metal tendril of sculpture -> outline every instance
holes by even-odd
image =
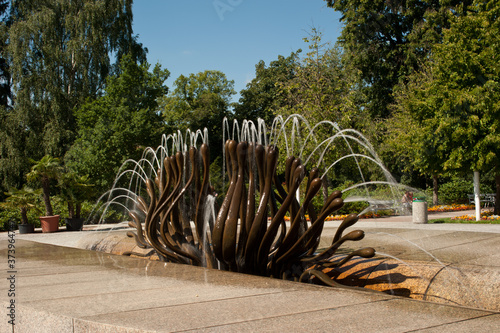
[[[344,242],[361,240],[365,233],[360,230],[351,231],[344,235],[344,231],[359,221],[356,214],[348,215],[340,224],[333,238],[331,245],[318,251],[321,236],[326,218],[344,205],[341,191],[335,191],[329,194],[321,209],[316,209],[312,201],[315,196],[323,196],[320,190],[324,181],[317,166],[307,170],[301,159],[290,155],[286,159],[282,178],[278,176],[279,147],[273,144],[262,144],[250,139],[245,141],[227,140],[224,145],[226,172],[229,181],[226,194],[219,208],[214,206],[215,194],[210,183],[209,166],[210,158],[208,144],[193,144],[188,148],[170,155],[164,153],[158,164],[160,168],[151,176],[143,179],[146,187],[135,198],[136,209],[129,212],[132,221],[128,224],[136,230],[128,232],[128,237],[134,237],[139,247],[154,249],[161,260],[172,262],[307,282],[314,277],[329,285],[337,284],[322,271],[326,268],[342,266],[354,256],[369,258],[375,256],[374,248],[362,248],[336,260],[331,259]],[[302,197],[298,195],[299,190],[303,192]]]

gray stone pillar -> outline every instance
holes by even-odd
[[[428,221],[427,202],[424,200],[421,200],[417,199],[413,201],[412,206],[412,214],[413,223],[423,224],[428,223]]]

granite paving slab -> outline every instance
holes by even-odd
[[[251,332],[260,331],[281,332],[285,331],[372,332],[405,332],[413,330],[432,330],[438,327],[455,327],[459,330],[468,327],[487,332],[498,319],[498,312],[412,300],[363,289],[325,287],[269,278],[120,256],[106,253],[17,240],[16,245],[16,296],[10,298],[7,293],[6,268],[2,272],[4,283],[0,300],[1,306],[5,311],[13,298],[16,303],[14,331],[5,318],[0,321],[0,332],[167,332],[198,331]],[[4,239],[0,243],[0,256],[5,263],[7,255]]]

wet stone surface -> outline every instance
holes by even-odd
[[[491,327],[493,312],[440,305],[424,302],[418,302],[405,298],[395,298],[385,294],[302,284],[268,278],[114,255],[101,252],[80,250],[18,240],[19,257],[18,282],[18,324],[16,328],[21,332],[31,332],[35,327],[37,332],[83,332],[87,329],[102,332],[163,332],[181,330],[251,332],[265,329],[272,331],[298,330],[359,331],[371,326],[371,331],[401,332],[400,322],[411,317],[411,329],[430,329],[436,325],[447,325],[467,321],[476,327]],[[376,267],[367,274],[367,279],[378,279]],[[0,256],[6,257],[4,241],[0,241]],[[4,321],[0,326],[2,332],[9,328]],[[8,301],[3,293],[2,304]],[[392,318],[389,322],[383,318]]]

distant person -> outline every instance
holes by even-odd
[[[409,191],[405,191],[401,201],[402,202],[403,210],[404,215],[409,215],[411,214],[411,210],[413,198],[413,193]]]

